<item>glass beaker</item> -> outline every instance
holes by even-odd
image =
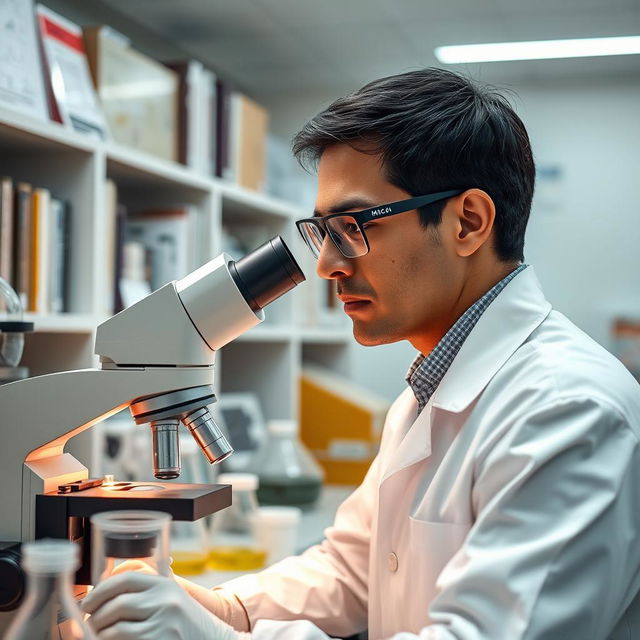
[[[96,637],[84,620],[83,614],[75,601],[73,591],[73,580],[74,574],[79,565],[79,546],[67,540],[44,539],[34,542],[22,544],[22,565],[27,575],[27,594],[5,636],[5,640],[56,640],[63,638],[70,640],[95,640]]]
[[[94,585],[109,577],[118,565],[128,560],[140,560],[160,575],[170,576],[169,545],[169,536],[171,516],[165,512],[138,510],[121,510],[100,513],[91,516],[92,541],[91,556],[91,576]]]
[[[313,504],[319,496],[324,476],[322,469],[307,450],[297,436],[298,431],[296,422],[292,420],[271,420],[267,423],[268,437],[256,454],[252,465],[259,479],[259,485],[257,496],[260,505],[279,505],[302,506]]]
[[[258,486],[258,479],[255,474],[243,473],[225,473],[218,476],[218,483],[232,485],[232,504],[214,515],[211,533],[211,545],[209,549],[208,566],[212,569],[226,571],[248,571],[262,568],[266,560],[266,551],[256,543],[253,533],[253,522],[258,506],[255,493]]]

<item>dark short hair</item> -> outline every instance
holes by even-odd
[[[324,150],[335,143],[346,143],[357,149],[381,155],[388,181],[415,196],[451,189],[479,188],[487,192],[496,206],[495,235],[495,252],[502,261],[522,260],[525,234],[534,189],[535,169],[529,138],[524,125],[504,96],[495,89],[480,85],[463,76],[443,69],[428,68],[379,79],[336,101],[309,121],[293,139],[293,153],[304,168],[316,167]],[[445,203],[440,201],[419,211],[424,226],[439,224]]]

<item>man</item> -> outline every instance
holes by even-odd
[[[523,263],[524,235],[532,198],[535,171],[528,136],[521,121],[501,96],[448,71],[426,69],[379,80],[336,102],[309,122],[293,141],[298,159],[318,161],[318,193],[315,216],[297,224],[318,262],[318,275],[335,281],[358,343],[372,346],[406,339],[420,352],[407,377],[408,386],[389,410],[380,450],[362,485],[343,503],[322,544],[255,575],[237,579],[210,593],[183,581],[192,598],[166,578],[128,573],[108,579],[86,601],[101,638],[161,637],[233,639],[249,637],[306,640],[349,635],[367,628],[371,640],[437,640],[598,639],[640,637],[640,545],[635,541],[640,530],[640,388],[619,362],[550,307],[531,268]],[[164,624],[171,617],[175,634]]]

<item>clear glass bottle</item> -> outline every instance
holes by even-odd
[[[323,470],[313,458],[298,438],[297,424],[291,420],[272,420],[267,423],[268,436],[256,454],[252,466],[259,479],[259,485],[257,496],[260,505],[272,505],[307,506],[313,504],[319,496],[324,476]]]
[[[23,321],[23,309],[20,299],[15,291],[6,280],[0,277],[0,384],[8,383],[29,377],[29,368],[18,366],[23,353],[24,343],[24,331],[33,331],[33,323]]]
[[[214,515],[210,537],[211,542],[208,558],[208,568],[221,571],[248,571],[262,568],[266,560],[266,551],[256,543],[253,533],[253,521],[258,508],[256,493],[258,486],[258,479],[255,474],[245,473],[224,473],[219,476],[217,482],[221,484],[230,484],[232,488],[232,505]]]
[[[5,640],[47,640],[64,638],[66,640],[95,640],[96,636],[92,632],[74,598],[73,591],[73,576],[79,565],[79,547],[74,543],[64,540],[45,540],[22,544],[22,565],[27,574],[27,594],[5,636]]]

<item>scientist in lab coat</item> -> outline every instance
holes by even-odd
[[[598,640],[640,637],[640,387],[617,360],[552,308],[522,250],[533,192],[535,169],[526,128],[502,96],[445,70],[425,69],[378,80],[337,101],[306,124],[294,140],[294,153],[304,162],[317,161],[318,189],[315,215],[297,225],[317,261],[318,275],[335,282],[358,343],[370,346],[408,340],[419,352],[407,376],[408,386],[391,407],[384,428],[380,450],[361,486],[342,504],[323,543],[256,574],[233,580],[211,591],[182,580],[130,572],[112,576],[84,600],[100,639],[312,640],[347,636],[368,628],[369,640]]]

